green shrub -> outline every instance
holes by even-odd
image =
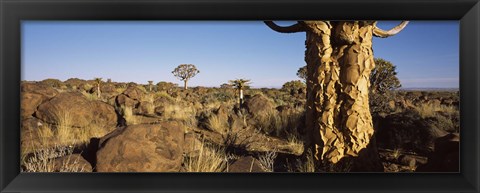
[[[284,91],[291,94],[292,95],[303,93],[304,93],[304,89],[306,88],[306,84],[303,82],[299,80],[292,80],[294,81],[290,81],[283,84],[282,89]]]

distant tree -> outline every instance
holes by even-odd
[[[108,84],[112,83],[111,78],[108,78],[107,81]]]
[[[153,81],[148,81],[149,87],[149,92],[152,92]]]
[[[100,98],[101,96],[101,92],[100,87],[102,80],[102,78],[94,78],[95,83],[97,88],[97,98]]]
[[[380,58],[375,58],[374,60],[375,64],[375,68],[372,71],[370,75],[370,90],[372,93],[376,93],[381,94],[391,90],[394,90],[400,88],[401,86],[399,79],[397,77],[396,66],[395,66],[390,62]]]
[[[249,84],[251,84],[250,80],[246,79],[237,79],[235,80],[231,80],[229,81],[230,85],[234,87],[238,90],[239,94],[239,105],[241,106],[243,103],[243,90],[246,86],[247,88]]]
[[[374,114],[384,113],[388,113],[394,110],[389,104],[395,98],[393,90],[400,88],[401,86],[399,79],[397,77],[396,67],[390,62],[380,58],[374,58],[375,66],[370,75],[370,84],[369,101],[370,111]]]
[[[175,77],[179,78],[182,81],[184,81],[184,89],[187,89],[187,82],[193,77],[200,72],[193,64],[181,64],[172,71]]]
[[[299,68],[296,75],[300,78],[305,82],[306,82],[307,76],[307,66],[302,66],[304,67]]]

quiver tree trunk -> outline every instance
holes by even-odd
[[[305,60],[307,64],[307,90],[306,121],[307,133],[312,141],[306,141],[315,149],[315,157],[323,168],[336,171],[354,170],[359,171],[384,171],[379,161],[374,140],[374,130],[368,101],[369,79],[371,71],[374,67],[372,44],[372,36],[387,37],[397,33],[406,26],[405,22],[389,31],[385,31],[378,29],[373,21],[302,21],[289,27],[280,27],[271,22],[265,22],[268,26],[276,31],[284,33],[306,31],[306,47]],[[346,165],[351,168],[341,168]]]
[[[97,97],[100,98],[101,96],[100,82],[99,84],[98,82],[97,87]]]
[[[239,107],[242,107],[243,103],[244,96],[243,95],[243,89],[241,89],[243,88],[239,89]]]
[[[311,88],[307,93],[307,101],[313,101],[308,103],[307,109],[314,110],[307,118],[307,125],[313,133],[313,141],[315,145],[315,157],[320,160],[326,160],[325,164],[336,164],[342,159],[348,157],[357,157],[361,151],[368,151],[367,147],[371,142],[374,133],[368,100],[369,75],[374,67],[372,44],[372,23],[366,22],[316,22],[312,23],[306,22],[311,31],[307,31],[306,54],[307,69],[309,73],[307,78]]]

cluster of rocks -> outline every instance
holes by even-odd
[[[94,124],[103,126],[109,133],[103,137],[90,139],[90,143],[74,154],[54,159],[59,164],[72,162],[84,171],[109,172],[168,172],[183,171],[182,165],[185,157],[198,156],[200,145],[206,141],[217,146],[225,146],[227,139],[230,146],[241,152],[239,157],[231,162],[226,172],[251,172],[265,171],[256,157],[252,155],[274,151],[284,155],[302,156],[304,148],[293,147],[289,141],[270,135],[272,131],[264,127],[260,133],[255,127],[259,118],[268,113],[285,113],[293,111],[297,104],[282,105],[278,106],[267,94],[246,95],[242,110],[237,107],[223,104],[207,113],[200,110],[208,104],[208,97],[203,101],[199,101],[200,96],[212,94],[213,89],[201,87],[159,95],[153,98],[144,90],[132,84],[128,85],[119,93],[116,85],[103,85],[100,89],[103,100],[88,99],[82,92],[96,95],[97,89],[83,89],[87,83],[73,79],[64,83],[68,85],[75,85],[76,90],[64,91],[45,84],[27,82],[21,84],[22,146],[37,145],[35,141],[39,139],[33,133],[44,124],[56,124],[61,113],[68,113],[73,118],[67,126],[78,129],[87,128]],[[392,156],[391,152],[379,152],[387,171],[408,171],[416,168],[417,171],[458,171],[458,153],[459,137],[427,124],[419,120],[399,114],[393,114],[381,118],[377,123],[377,140],[382,147],[395,148],[387,143],[398,143],[407,144],[401,148],[408,148],[410,143],[413,150],[423,153],[423,155],[409,154],[405,153],[399,156]],[[458,100],[448,96],[438,97],[421,95],[415,98],[406,94],[403,99],[392,103],[392,106],[401,106],[408,109],[422,103],[453,105],[458,104]],[[181,121],[164,119],[165,110],[170,105],[190,106],[197,109],[197,113],[193,115],[199,125],[186,125]],[[235,136],[230,136],[206,129],[205,123],[213,115],[230,122],[236,119],[244,121],[246,126],[234,128]],[[131,108],[133,115],[138,119],[135,124],[125,122],[125,116],[121,108]],[[406,127],[411,129],[404,129],[399,132],[382,128]],[[174,97],[183,97],[180,103]],[[228,89],[230,93],[234,97],[234,90]],[[304,106],[300,99],[297,106]],[[428,128],[423,131],[417,128]],[[427,147],[421,150],[417,147]],[[63,168],[56,168],[60,172]]]
[[[435,139],[433,151],[425,155],[419,155],[412,152],[392,151],[388,151],[383,149],[379,151],[386,173],[387,172],[459,172],[459,158],[460,138],[458,134],[447,134],[443,136]]]
[[[128,86],[122,93],[118,93],[114,87],[108,86],[102,86],[100,90],[105,101],[88,99],[80,90],[63,91],[41,83],[22,83],[21,115],[22,119],[22,145],[26,145],[38,139],[24,133],[32,133],[42,125],[48,124],[55,125],[63,112],[72,117],[69,127],[81,129],[90,127],[92,123],[107,128],[110,133],[100,138],[92,138],[89,143],[84,146],[76,153],[55,159],[56,165],[73,164],[85,172],[93,171],[98,172],[165,172],[182,171],[182,162],[185,156],[198,156],[200,138],[218,146],[224,145],[224,140],[222,134],[212,132],[199,128],[189,128],[193,132],[186,133],[186,126],[181,122],[164,120],[160,119],[167,105],[172,105],[176,102],[170,96],[159,96],[152,101],[147,99],[147,92],[133,85]],[[261,134],[252,136],[253,128],[249,127],[238,133],[238,140],[231,145],[244,148],[243,151],[252,153],[259,152],[278,151],[282,153],[299,155],[303,153],[291,149],[287,141],[277,138]],[[274,103],[263,95],[256,95],[245,100],[245,107],[250,117],[272,110],[276,111]],[[119,107],[124,107],[132,108],[134,115],[152,118],[156,121],[147,121],[134,124],[120,124],[124,116]],[[240,156],[238,160],[234,161],[227,171],[236,172],[245,170],[242,163],[254,159],[253,171],[261,171],[260,167],[254,157],[245,157]],[[235,108],[222,105],[213,112],[224,120],[231,119]],[[210,90],[203,88],[195,88],[191,91],[179,92],[187,96],[191,92],[196,94],[207,94]],[[82,87],[82,82],[72,80],[67,84],[78,84],[76,88]],[[91,94],[96,94],[97,90],[93,88],[85,90]],[[247,146],[242,146],[245,141],[251,143]],[[62,168],[55,168],[55,171],[62,171]],[[153,114],[150,109],[154,109]]]

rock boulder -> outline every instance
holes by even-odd
[[[256,115],[260,115],[272,110],[275,106],[273,102],[268,98],[260,94],[257,94],[256,96],[250,97],[246,99],[244,104],[249,113],[255,116]]]
[[[176,122],[165,122],[160,124],[143,124],[128,126],[124,130],[113,135],[108,139],[103,140],[102,148],[97,152],[97,163],[96,167],[98,172],[176,172],[180,171],[183,155],[184,129],[182,125]]]
[[[237,160],[229,166],[229,171],[227,172],[266,172],[266,170],[264,170],[260,162],[256,159],[251,156],[247,156],[249,157],[242,157]]]
[[[48,99],[46,96],[40,94],[29,92],[22,92],[21,95],[21,107],[20,109],[22,118],[27,118],[32,116],[35,111],[36,111],[38,106]]]
[[[51,87],[48,86],[40,83],[22,83],[21,86],[21,92],[24,93],[28,92],[31,93],[39,94],[48,98],[51,98],[57,95],[58,93],[58,91],[57,91]]]
[[[132,85],[133,86],[130,86],[122,93],[127,96],[131,99],[139,101],[142,101],[146,94],[144,91],[137,87]]]
[[[117,120],[117,116],[113,107],[101,101],[88,101],[81,93],[75,92],[67,92],[59,94],[55,97],[39,106],[35,114],[38,119],[51,124],[57,124],[60,117],[67,115],[71,117],[71,126],[76,127],[86,127],[91,124],[95,124],[107,127],[115,127]]]

